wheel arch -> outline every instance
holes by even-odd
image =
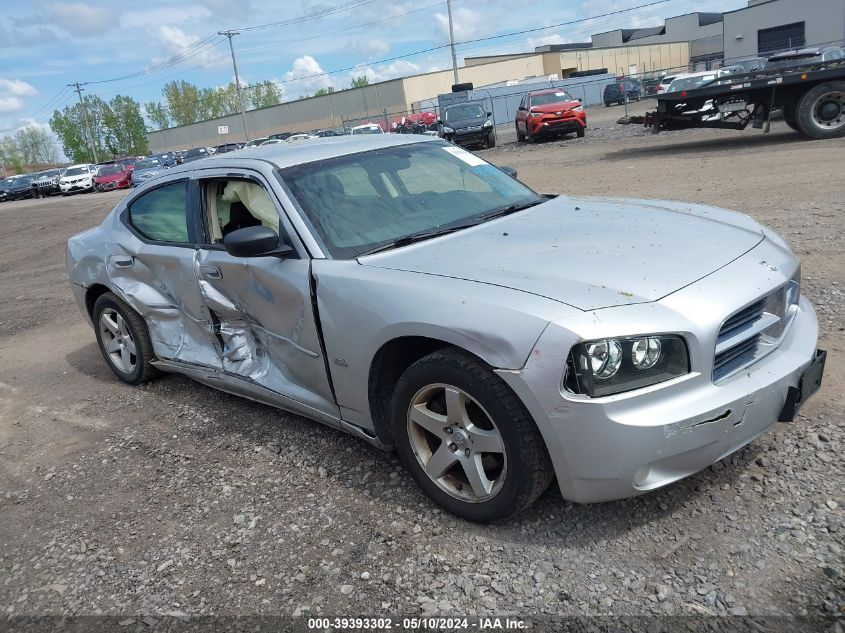
[[[392,446],[393,442],[390,420],[390,413],[392,396],[396,383],[407,368],[420,359],[436,351],[446,348],[454,348],[472,356],[485,365],[492,368],[491,364],[476,353],[451,341],[428,336],[408,335],[393,338],[383,343],[376,352],[371,360],[368,377],[368,400],[373,427],[378,437],[385,445]]]
[[[99,297],[108,292],[113,292],[112,289],[104,284],[96,283],[87,288],[85,294],[85,305],[87,314],[90,320],[93,322],[93,312],[95,303]]]

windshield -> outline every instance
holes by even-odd
[[[469,119],[477,119],[485,117],[485,113],[481,106],[477,104],[463,104],[461,105],[451,106],[445,109],[445,121],[450,122]]]
[[[186,157],[193,157],[207,154],[207,150],[204,148],[196,148],[192,149],[189,149],[185,154]]]
[[[552,93],[548,93],[535,95],[530,96],[531,106],[539,106],[563,102],[570,101],[574,101],[570,94],[563,90]]]
[[[97,175],[100,176],[105,176],[123,173],[123,167],[120,165],[114,164],[116,165],[107,165],[99,168]]]
[[[89,173],[88,167],[73,167],[66,170],[64,176],[76,176]]]
[[[353,258],[379,246],[416,233],[441,230],[466,224],[496,210],[502,210],[513,205],[535,204],[544,200],[527,187],[476,156],[460,148],[440,142],[424,142],[360,153],[291,167],[280,172],[327,252],[335,258]]]
[[[156,159],[145,159],[137,162],[135,166],[135,170],[153,169],[161,167],[161,163]]]
[[[683,78],[677,79],[673,81],[669,88],[673,92],[681,90],[688,90],[696,88],[705,84],[713,82],[717,77],[716,73],[702,76]]]

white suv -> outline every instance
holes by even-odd
[[[94,187],[94,182],[93,180],[97,170],[97,166],[90,164],[79,164],[68,167],[59,181],[59,188],[62,195],[68,195],[72,193],[93,191]]]

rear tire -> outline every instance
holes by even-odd
[[[392,428],[399,456],[424,492],[434,501],[448,511],[470,521],[486,523],[514,515],[535,501],[548,487],[554,476],[553,467],[541,435],[523,404],[503,381],[478,359],[460,349],[446,348],[426,356],[409,367],[398,381],[393,395]]]
[[[132,385],[137,385],[156,377],[160,372],[149,363],[155,356],[146,325],[140,315],[136,312],[124,301],[111,292],[105,292],[96,301],[91,315],[99,348],[110,369],[122,381]]]
[[[845,136],[845,81],[830,81],[816,86],[807,91],[799,100],[796,108],[795,119],[799,130],[806,135],[815,139],[824,139]]]

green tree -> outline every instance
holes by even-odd
[[[315,97],[322,96],[329,94],[329,90],[326,88],[321,88],[315,92],[313,96]]]
[[[105,148],[114,156],[123,155],[146,154],[149,150],[145,127],[139,103],[128,96],[117,95],[108,104],[104,104],[103,111],[103,127]]]
[[[167,82],[162,91],[169,116],[174,125],[178,126],[191,124],[200,120],[198,116],[199,98],[199,89],[193,84],[184,80]]]
[[[351,88],[358,88],[363,87],[369,85],[369,79],[365,74],[357,77],[352,77]]]
[[[282,97],[282,91],[277,84],[268,80],[267,80],[248,86],[245,90],[248,97],[250,107],[255,109],[273,106],[281,103]]]
[[[13,137],[5,136],[0,141],[0,163],[4,166],[8,165],[13,168],[15,172],[22,173],[24,162],[18,146]]]
[[[171,124],[167,109],[163,104],[156,102],[150,101],[143,104],[148,118],[156,129],[161,129],[169,127]]]
[[[61,142],[64,154],[74,163],[92,161],[93,157],[90,152],[86,136],[85,126],[81,108],[79,104],[67,106],[60,111],[56,110],[48,123]],[[85,100],[89,99],[86,94]]]
[[[58,155],[57,148],[47,131],[38,126],[31,125],[16,131],[14,142],[24,165],[31,165],[50,164],[58,162]]]

